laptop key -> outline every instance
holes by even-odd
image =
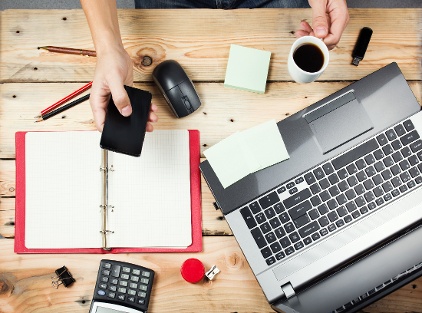
[[[263,209],[265,209],[275,204],[280,201],[280,200],[276,192],[272,192],[267,195],[259,199],[258,201],[262,208]]]
[[[255,217],[256,221],[260,224],[266,221],[265,215],[262,213],[258,213]]]
[[[275,256],[277,260],[280,260],[284,258],[285,256],[286,255],[282,252],[280,252],[275,255]]]
[[[415,130],[414,130],[409,133],[401,137],[400,140],[403,146],[405,146],[416,140],[420,138],[418,132]]]
[[[285,250],[286,255],[290,255],[295,252],[294,248],[291,246],[290,246],[286,249]]]
[[[406,132],[405,128],[400,124],[398,124],[398,125],[394,127],[394,129],[399,137],[400,136],[401,136],[405,134]]]
[[[282,237],[286,234],[283,228],[281,227],[278,228],[274,231],[277,237],[277,238],[281,238]]]
[[[310,218],[305,214],[294,220],[294,222],[297,228],[299,228],[309,223],[310,222]]]
[[[262,248],[266,246],[267,244],[262,233],[258,227],[257,227],[253,229],[252,228],[251,233],[255,241],[259,248]]]
[[[252,213],[256,214],[260,212],[261,210],[260,206],[259,206],[258,202],[254,201],[256,202],[251,203],[249,206],[252,212]]]
[[[283,237],[282,240],[281,238],[279,242],[284,249],[288,247],[291,243],[288,237],[286,236],[287,237]]]
[[[294,246],[296,250],[299,250],[303,248],[304,246],[303,242],[300,241],[300,242],[295,243]]]
[[[272,253],[269,247],[265,247],[265,248],[261,250],[261,253],[264,258],[267,258],[271,256],[272,254]]]
[[[320,228],[320,227],[317,221],[314,221],[309,224],[305,226],[300,229],[299,230],[299,235],[303,238],[304,238],[319,230]]]
[[[241,209],[240,212],[244,219],[246,223],[249,228],[250,229],[256,226],[257,225],[256,222],[253,217],[248,207],[245,207]]]
[[[277,242],[276,242],[272,244],[271,243],[270,247],[273,253],[277,253],[281,251],[282,250],[281,245]]]
[[[267,265],[271,265],[275,263],[276,261],[274,257],[271,257],[267,259],[266,260]]]
[[[291,208],[296,205],[311,197],[312,193],[311,192],[308,188],[306,188],[288,198],[283,201],[283,203],[287,209]]]
[[[410,148],[414,153],[422,149],[422,142],[421,140],[417,140],[417,141],[411,144],[410,147]]]
[[[288,211],[290,216],[294,220],[303,215],[309,210],[313,207],[312,206],[311,201],[307,200],[292,208]]]
[[[314,174],[311,172],[308,173],[304,175],[305,181],[309,184],[307,185],[312,185],[315,181],[316,183],[316,180]]]
[[[413,130],[414,128],[414,126],[411,120],[409,119],[410,120],[406,120],[403,124],[406,130],[409,131]]]
[[[294,232],[290,234],[289,237],[290,241],[293,243],[295,243],[300,240],[299,234],[296,232]]]

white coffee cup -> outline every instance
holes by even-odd
[[[325,70],[329,62],[329,50],[322,40],[313,36],[304,36],[297,39],[292,46],[288,58],[288,70],[291,77],[298,83],[307,83],[315,81]]]

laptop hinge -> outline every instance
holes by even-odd
[[[284,284],[286,285],[281,286],[282,291],[283,291],[286,298],[289,299],[295,296],[296,294],[291,284],[290,283]]]

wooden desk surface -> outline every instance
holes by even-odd
[[[247,128],[270,119],[280,120],[393,61],[398,63],[418,100],[422,104],[421,38],[422,24],[422,9],[350,9],[350,22],[339,44],[330,54],[331,61],[329,67],[316,83],[301,85],[291,82],[285,65],[289,48],[295,38],[292,33],[302,19],[311,19],[311,11],[306,9],[223,10],[145,10],[120,10],[119,17],[124,45],[136,64],[136,86],[153,92],[153,100],[159,107],[159,120],[155,129],[189,128],[200,130],[202,151],[236,131]],[[95,58],[50,53],[36,48],[48,45],[93,49],[92,39],[82,10],[8,10],[1,12],[0,127],[0,312],[88,312],[99,262],[104,256],[140,264],[156,270],[157,275],[150,307],[151,312],[272,312],[230,230],[221,213],[213,208],[213,198],[206,184],[202,181],[203,238],[204,252],[188,254],[53,255],[18,255],[13,252],[15,179],[15,156],[14,133],[19,130],[95,130],[88,102],[41,123],[34,123],[34,117],[44,108],[90,81],[94,75]],[[175,119],[151,79],[151,72],[156,65],[166,59],[177,59],[194,81],[203,104],[199,111],[187,118]],[[225,88],[223,84],[229,49],[231,43],[272,51],[272,55],[266,94],[262,95]],[[366,308],[363,312],[422,312],[422,277]],[[181,264],[189,257],[200,258],[208,269],[215,264],[221,271],[214,281],[191,284],[184,282],[179,272]],[[350,65],[352,50],[360,29],[365,26],[371,27],[374,33],[365,58],[358,67]],[[64,265],[69,268],[77,281],[72,287],[55,289],[51,287],[51,277],[56,269]],[[146,57],[152,58],[153,64],[145,67],[141,61]]]

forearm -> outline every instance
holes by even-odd
[[[97,54],[98,56],[112,47],[116,47],[123,48],[118,21],[116,1],[112,0],[80,0],[83,9],[87,19]]]

